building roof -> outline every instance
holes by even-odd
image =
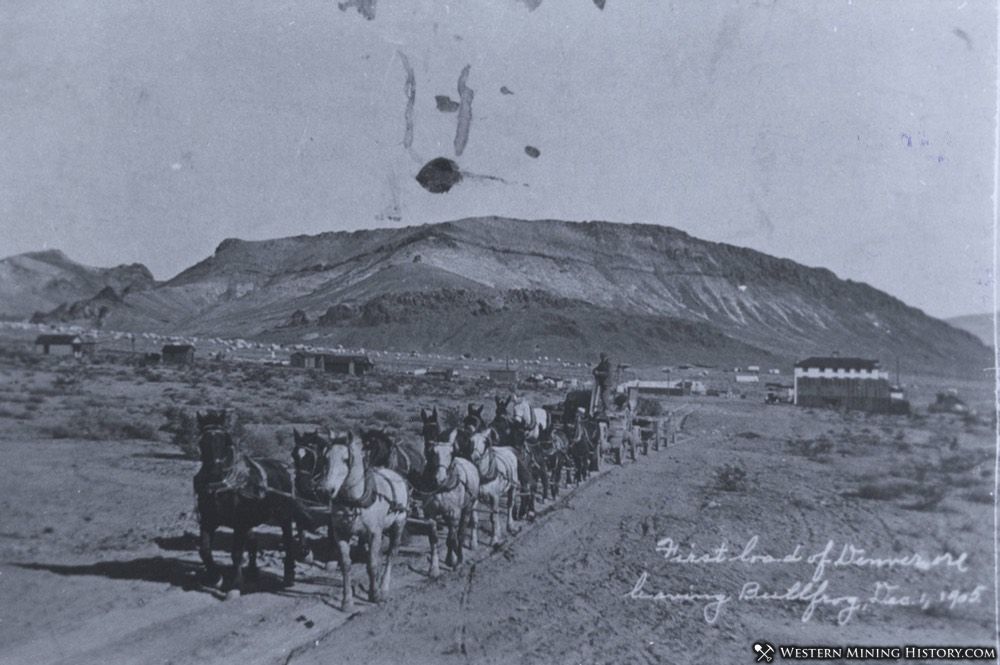
[[[72,345],[81,342],[81,338],[77,335],[67,334],[42,334],[37,337],[35,341],[35,345]]]
[[[370,358],[365,355],[358,355],[336,354],[325,353],[316,355],[323,355],[325,361],[328,362],[332,361],[349,362],[373,364]]]
[[[795,368],[809,368],[813,367],[823,369],[840,369],[873,370],[879,367],[879,360],[866,359],[854,357],[843,357],[835,356],[833,357],[810,357],[796,363]]]
[[[162,347],[162,353],[173,352],[185,352],[189,350],[193,351],[195,347],[190,344],[167,344]]]

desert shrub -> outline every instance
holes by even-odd
[[[144,381],[149,382],[159,382],[163,379],[160,374],[150,367],[146,366],[141,366],[136,369],[135,374],[137,378],[140,382]]]
[[[824,435],[816,439],[796,439],[787,441],[787,446],[792,453],[810,459],[815,460],[828,455],[833,451],[834,445],[833,441]]]
[[[645,398],[639,398],[637,406],[636,413],[641,416],[647,416],[654,417],[664,415],[665,410],[661,402],[657,400]]]
[[[963,498],[970,502],[986,504],[994,504],[994,496],[992,491],[983,489],[971,489],[962,494]]]
[[[746,489],[748,480],[746,471],[741,465],[733,463],[727,463],[715,469],[715,486],[722,491],[742,491]]]
[[[942,484],[938,484],[929,487],[925,487],[918,495],[917,501],[905,506],[905,507],[912,510],[923,511],[929,511],[934,510],[949,493],[948,487]]]
[[[902,480],[886,480],[884,481],[869,482],[860,484],[853,495],[863,499],[885,501],[896,499],[914,491],[919,486],[910,481]]]
[[[368,419],[374,426],[385,425],[397,429],[403,426],[405,420],[400,413],[396,411],[387,409],[376,409],[370,415]]]
[[[96,440],[117,440],[134,439],[157,440],[157,429],[148,423],[124,417],[114,412],[102,409],[92,410],[88,409],[69,420],[49,428],[48,433],[53,438],[76,438]]]
[[[165,410],[166,423],[161,429],[171,434],[171,443],[180,449],[180,452],[190,459],[199,459],[200,455],[198,444],[199,432],[195,415],[189,410],[172,406]]]
[[[312,393],[304,389],[300,389],[295,391],[290,395],[290,399],[296,402],[307,402],[311,401],[312,397]]]
[[[762,438],[760,434],[752,431],[747,431],[736,434],[736,437],[751,440]]]
[[[991,451],[983,450],[965,450],[941,457],[939,463],[939,470],[945,473],[961,473],[973,470],[976,467],[981,464],[992,461],[993,455]]]

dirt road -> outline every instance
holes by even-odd
[[[588,483],[496,552],[478,551],[476,563],[433,582],[425,578],[426,546],[421,538],[397,568],[390,602],[349,617],[324,602],[340,575],[300,564],[300,583],[291,591],[277,588],[278,562],[269,565],[257,591],[230,603],[197,585],[190,495],[184,491],[196,465],[170,456],[157,444],[0,440],[0,457],[18,462],[0,467],[0,556],[0,663],[324,663],[729,663],[750,662],[752,641],[765,638],[776,644],[991,644],[993,637],[992,506],[951,495],[932,507],[910,506],[904,499],[854,496],[865,473],[890,475],[916,460],[942,462],[925,429],[906,427],[896,448],[859,443],[873,423],[789,408],[763,412],[760,404],[716,401],[694,413],[676,446],[610,472]],[[806,559],[830,541],[834,542],[824,598],[806,618],[809,599],[765,598],[763,592],[785,592],[795,582],[807,583],[817,568]],[[845,545],[864,548],[869,556],[964,554],[960,566],[869,565],[833,563]],[[836,432],[830,454],[801,455],[788,442],[815,433],[820,426]],[[707,555],[727,543],[725,562],[667,562],[656,543],[677,553]],[[880,580],[913,597],[912,604],[893,603],[874,589]],[[736,464],[747,473],[728,485],[719,479],[725,464]],[[961,434],[961,449],[983,445],[981,434]],[[853,594],[859,605],[843,626],[837,623]],[[977,482],[987,489],[993,482],[975,468]],[[764,553],[790,561],[752,560]],[[939,602],[940,592],[958,592]]]

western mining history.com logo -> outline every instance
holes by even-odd
[[[765,640],[758,640],[751,645],[756,663],[773,663],[777,657],[781,660],[808,660],[831,661],[854,660],[919,661],[945,660],[950,661],[997,661],[997,651],[996,647],[968,646],[807,646],[785,645],[776,646]]]

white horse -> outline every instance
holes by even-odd
[[[328,461],[327,472],[321,486],[330,494],[330,513],[329,536],[335,545],[343,582],[342,609],[346,612],[353,611],[353,593],[350,574],[351,563],[350,542],[353,535],[358,534],[361,542],[367,546],[367,569],[369,580],[369,601],[378,603],[389,590],[392,560],[398,551],[407,516],[408,494],[407,485],[403,478],[393,471],[382,468],[369,468],[365,465],[361,438],[350,432],[338,435],[330,431],[330,444],[325,453]],[[379,577],[379,568],[383,530],[390,537],[384,572]]]
[[[446,565],[455,568],[463,563],[463,546],[466,526],[472,526],[470,549],[477,547],[477,532],[474,526],[474,516],[480,490],[480,481],[478,469],[468,460],[454,455],[454,449],[456,433],[452,432],[451,441],[435,443],[425,449],[428,467],[434,469],[436,489],[424,503],[424,515],[432,520],[436,517],[442,518],[448,528]],[[429,576],[434,579],[440,576],[436,525],[432,523],[429,530],[430,558]]]
[[[508,533],[513,531],[514,498],[519,489],[517,456],[512,448],[494,446],[495,431],[490,429],[469,435],[457,444],[460,454],[467,456],[477,468],[480,481],[479,498],[489,505],[492,534],[491,545],[497,545],[500,541],[500,528],[498,517],[501,499],[506,495],[508,504],[506,512],[506,526]],[[472,528],[474,533],[478,527],[478,520],[473,510]]]
[[[524,428],[526,441],[530,443],[537,443],[543,432],[546,432],[551,424],[549,414],[544,408],[536,407],[532,407],[523,397],[514,403],[512,409],[512,418]]]

